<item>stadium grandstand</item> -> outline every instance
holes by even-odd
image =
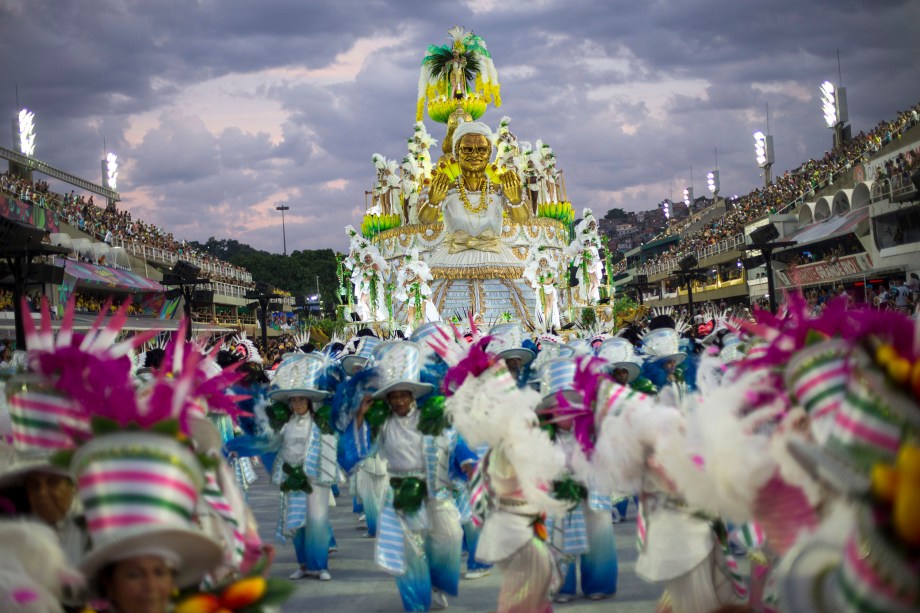
[[[775,251],[771,263],[776,275],[778,290],[798,288],[810,294],[845,292],[855,302],[878,303],[879,288],[904,279],[920,267],[920,199],[917,182],[920,165],[920,103],[837,145],[819,159],[811,159],[777,177],[767,185],[738,198],[722,200],[668,228],[639,247],[631,250],[612,272],[613,284],[640,292],[639,298],[648,305],[689,307],[686,275],[680,275],[681,265],[694,267],[691,290],[695,306],[766,302],[767,285],[765,261],[759,251],[746,250],[752,231],[772,223],[779,240],[796,243]]]
[[[45,243],[57,248],[57,253],[39,258],[43,273],[27,280],[26,297],[30,306],[36,311],[40,294],[52,292],[58,309],[69,297],[74,296],[78,314],[94,315],[99,313],[111,297],[108,309],[112,311],[130,295],[132,301],[131,314],[137,328],[174,328],[182,309],[181,298],[162,279],[181,260],[198,268],[198,276],[208,281],[197,286],[192,296],[192,314],[198,328],[204,330],[255,329],[256,321],[245,293],[255,287],[251,274],[244,269],[192,248],[163,228],[134,218],[130,212],[117,209],[113,200],[106,198],[103,207],[95,202],[95,194],[73,191],[60,193],[51,190],[48,182],[33,177],[33,172],[10,159],[11,170],[0,175],[0,221],[10,220],[48,232]],[[10,331],[13,318],[13,295],[7,282],[0,289],[0,335]],[[11,271],[7,269],[0,274],[6,282],[11,280]],[[91,183],[76,179],[71,183],[80,188]],[[47,165],[37,163],[38,172]]]

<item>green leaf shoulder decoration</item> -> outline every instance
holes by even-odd
[[[631,383],[632,389],[647,394],[657,394],[657,390],[651,380],[645,377],[640,376]]]
[[[364,419],[371,430],[372,439],[376,438],[381,428],[391,414],[391,410],[384,400],[378,399],[373,402],[365,415]]]
[[[422,434],[436,436],[440,435],[450,425],[445,412],[445,397],[442,395],[437,395],[429,398],[422,407],[419,408],[420,413],[418,425],[418,429]]]
[[[334,435],[335,431],[332,425],[331,420],[332,406],[325,404],[315,411],[314,416],[314,420],[322,433],[328,435]]]
[[[266,412],[271,428],[276,432],[280,431],[283,426],[288,422],[292,414],[291,410],[287,403],[278,401],[273,403],[267,408]]]

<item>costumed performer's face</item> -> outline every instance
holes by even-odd
[[[673,374],[676,370],[677,364],[676,360],[671,359],[662,363],[662,369],[669,375]]]
[[[54,526],[65,518],[72,506],[75,490],[72,481],[66,476],[51,472],[36,471],[26,474],[24,481],[25,488],[31,512],[48,525]]]
[[[558,404],[554,403],[551,407],[547,407],[547,411],[553,421],[553,424],[557,430],[568,431],[572,429],[574,422],[573,418],[564,414],[559,413],[560,408]]]
[[[466,172],[470,172],[479,173],[484,171],[490,159],[492,147],[486,136],[479,134],[467,134],[462,137],[457,144],[457,152],[461,169]]]
[[[404,390],[395,390],[387,393],[386,400],[393,412],[400,417],[404,417],[409,414],[414,404],[414,397],[411,391]]]
[[[295,415],[302,416],[310,412],[312,404],[311,400],[304,396],[297,396],[299,397],[294,397],[289,400],[289,405],[292,411]]]
[[[510,357],[505,359],[505,363],[510,373],[516,378],[518,377],[521,368],[523,364],[522,358],[518,357]]]
[[[170,598],[174,588],[174,572],[161,557],[154,555],[143,555],[115,562],[103,572],[103,587],[107,598],[119,613],[166,613],[170,606]]]
[[[627,385],[629,376],[629,371],[624,368],[614,368],[612,372],[612,377],[614,381],[622,385]]]

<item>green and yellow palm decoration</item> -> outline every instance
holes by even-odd
[[[440,123],[447,123],[449,117],[458,106],[471,115],[474,120],[482,115],[491,101],[497,107],[501,107],[500,88],[497,73],[484,40],[460,26],[455,26],[448,31],[451,44],[440,46],[430,45],[422,62],[419,83],[416,121],[422,121],[426,99],[429,118]]]

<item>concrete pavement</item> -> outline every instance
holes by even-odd
[[[284,611],[297,612],[301,611],[347,613],[354,611],[364,613],[403,611],[394,580],[373,563],[374,539],[362,538],[363,529],[352,512],[346,485],[330,514],[339,550],[330,556],[330,570],[333,580],[325,583],[309,578],[298,580],[296,592],[284,607]],[[601,612],[636,613],[653,611],[662,587],[641,581],[634,573],[636,559],[635,538],[635,508],[631,503],[627,521],[615,525],[619,560],[618,592],[613,598],[601,601],[589,601],[582,596],[570,603],[553,605],[556,612]],[[450,599],[449,611],[466,612],[495,611],[501,578],[496,569],[489,576],[475,580],[461,580],[458,597]],[[263,468],[257,467],[259,479],[248,491],[249,502],[259,523],[262,540],[274,543],[274,533],[278,517],[279,497],[277,486],[271,486]],[[272,571],[272,576],[286,579],[297,567],[292,545],[275,544],[278,552]]]

